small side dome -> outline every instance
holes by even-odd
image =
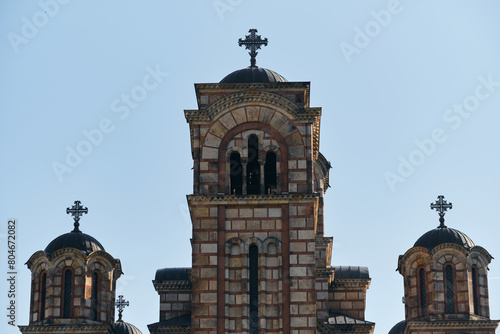
[[[431,230],[427,232],[423,235],[415,242],[414,247],[423,247],[431,250],[435,247],[441,244],[446,243],[453,243],[461,246],[468,250],[474,247],[473,241],[464,233],[455,229],[446,227],[438,227],[438,228]]]
[[[250,66],[243,69],[237,70],[229,74],[222,79],[219,83],[266,83],[285,82],[289,82],[284,77],[274,71],[256,66]]]
[[[189,270],[192,268],[182,267],[180,268],[169,268],[157,269],[155,277],[155,281],[170,281],[185,280],[189,280]]]
[[[405,330],[406,326],[406,320],[402,320],[404,321],[401,321],[392,327],[388,334],[403,334]]]
[[[369,272],[368,267],[356,266],[338,266],[334,267],[334,275],[335,279],[369,279]]]
[[[72,231],[72,232],[61,235],[53,240],[45,249],[45,252],[49,255],[60,249],[69,247],[77,249],[82,251],[88,255],[93,252],[99,250],[104,250],[104,248],[99,241],[98,241],[93,237],[87,234],[80,232]]]
[[[124,320],[118,320],[118,321],[114,323],[113,327],[116,334],[142,334],[142,333],[138,328],[131,324],[123,321]]]

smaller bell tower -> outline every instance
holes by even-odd
[[[96,334],[112,333],[112,327],[114,320],[115,283],[122,273],[120,261],[112,257],[96,239],[80,231],[79,222],[81,216],[88,213],[88,209],[82,206],[80,201],[75,201],[74,205],[65,211],[74,217],[74,228],[71,232],[63,234],[55,239],[43,250],[36,251],[26,263],[31,272],[31,296],[29,326],[19,326],[21,333],[91,333]]]
[[[452,203],[448,203],[443,196],[438,196],[437,200],[429,206],[438,212],[440,225],[421,236],[407,252],[399,257],[398,264],[398,271],[403,276],[405,309],[405,320],[399,323],[391,329],[390,334],[442,332],[455,333],[493,334],[500,321],[490,319],[487,270],[492,257],[486,249],[474,244],[470,238],[462,232],[446,226],[444,217],[447,210],[452,209]]]

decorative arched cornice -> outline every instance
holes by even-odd
[[[99,261],[97,260],[102,260],[104,261],[98,263],[104,264],[108,267],[105,270],[110,271],[115,268],[119,269],[120,273],[121,271],[121,267],[119,262],[108,253],[102,250],[97,250],[99,251],[95,251],[88,255],[86,263],[87,266],[89,266],[93,263]]]
[[[418,254],[426,254],[430,257],[431,257],[430,252],[424,247],[413,247],[406,251],[404,255],[400,256],[398,260],[398,266],[397,270],[401,275],[405,275],[403,271],[405,267],[406,268],[405,264],[409,261],[409,259]]]
[[[408,250],[405,254],[398,259],[398,266],[397,271],[403,274],[404,265],[413,254],[418,253],[428,253],[436,261],[442,256],[439,254],[446,250],[450,250],[450,254],[454,254],[458,257],[465,261],[467,257],[472,250],[470,251],[463,247],[457,244],[453,243],[443,243],[438,245],[431,250],[430,251],[424,247],[413,247]],[[474,248],[479,247],[478,252],[480,248],[488,254],[486,250],[479,246],[475,246]]]
[[[240,91],[227,95],[211,104],[205,111],[209,119],[213,120],[226,111],[244,106],[254,105],[265,106],[273,108],[277,108],[281,111],[287,114],[288,117],[292,119],[297,119],[299,115],[299,107],[287,99],[280,95],[263,91]]]
[[[40,251],[35,252],[28,260],[25,264],[27,265],[28,269],[32,270],[38,265],[39,261],[41,261],[45,260],[49,261],[45,252],[45,251],[40,250]]]
[[[431,250],[430,252],[433,258],[436,259],[442,256],[439,254],[445,253],[446,249],[450,252],[446,254],[453,254],[465,261],[470,251],[465,248],[464,247],[454,243],[443,243],[439,245],[438,245]]]
[[[58,250],[53,253],[48,257],[50,262],[51,262],[51,265],[57,266],[58,263],[66,260],[70,258],[64,255],[72,254],[70,259],[78,261],[82,267],[86,262],[87,255],[82,251],[74,248],[66,247],[68,248],[63,248]]]
[[[250,90],[246,91],[239,91],[225,96],[212,103],[207,109],[197,110],[185,110],[185,114],[186,120],[190,123],[195,122],[204,123],[212,121],[221,116],[228,111],[240,107],[255,105],[273,108],[277,108],[281,112],[285,113],[290,119],[299,121],[314,122],[321,116],[321,108],[300,108],[295,104],[282,96],[277,94],[264,91],[259,91]]]
[[[485,249],[483,247],[475,245],[470,251],[470,255],[474,254],[472,253],[477,253],[482,255],[486,263],[486,265],[490,263],[493,258],[489,252]]]

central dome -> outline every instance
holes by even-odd
[[[431,250],[438,245],[445,243],[452,243],[457,244],[469,250],[475,246],[472,240],[464,233],[455,229],[446,227],[438,227],[438,228],[431,230],[427,232],[423,235],[415,242],[414,247],[424,247]]]
[[[222,79],[219,83],[266,83],[285,82],[289,82],[284,77],[274,71],[256,66],[250,66],[243,69],[237,70],[229,74]]]

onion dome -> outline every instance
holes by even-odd
[[[222,79],[219,83],[266,83],[285,82],[289,82],[284,77],[274,71],[256,66],[250,66],[243,69],[237,70],[229,74]]]
[[[402,320],[404,321],[401,321],[392,327],[388,334],[403,334],[405,330],[406,324],[406,320]]]
[[[427,232],[423,235],[415,242],[414,247],[423,247],[431,250],[438,245],[446,243],[451,243],[459,245],[468,250],[474,247],[474,243],[467,235],[462,232],[452,228],[448,228],[444,223],[445,221],[444,216],[446,211],[452,208],[452,203],[448,203],[444,200],[444,196],[440,195],[435,203],[431,203],[430,207],[438,212],[440,224],[437,228]]]
[[[71,209],[67,208],[66,212],[74,217],[74,229],[70,232],[59,236],[49,243],[45,250],[45,252],[49,255],[62,248],[74,248],[82,251],[87,255],[95,251],[100,250],[104,251],[104,247],[96,239],[89,235],[81,232],[79,229],[79,222],[80,216],[84,213],[88,213],[88,208],[81,207],[81,201],[75,201],[75,205],[73,205]]]

